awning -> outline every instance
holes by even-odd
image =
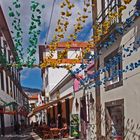
[[[61,101],[67,98],[71,98],[69,97],[73,98],[73,97],[72,93],[71,93],[67,94],[67,95],[63,97],[53,101],[45,104],[41,106],[36,107],[33,111],[28,114],[28,117],[31,117],[42,110],[46,109],[51,106],[52,106],[60,101]]]
[[[0,114],[3,114],[14,115],[16,114],[16,111],[6,111],[0,110]]]
[[[7,103],[3,106],[5,107],[6,106],[15,105],[19,105],[15,102],[9,102],[11,103]]]

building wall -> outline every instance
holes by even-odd
[[[52,69],[54,68],[48,68],[48,70],[45,70],[45,74],[43,74],[43,83],[46,94],[47,94],[61,81],[64,77],[65,76],[68,74],[68,70],[62,68],[56,69],[58,68]],[[80,51],[75,52],[75,50],[70,50],[69,52],[68,50],[67,57],[67,58],[72,59],[72,58],[76,58],[76,55],[80,55]],[[48,52],[44,52],[43,54],[43,58],[46,58],[44,57],[48,56],[49,53]],[[57,57],[57,50],[56,52],[55,50],[53,59],[56,59]],[[77,65],[72,68],[74,69],[79,68],[80,64],[77,64]],[[48,81],[48,85],[45,85],[46,82],[44,81]],[[64,49],[59,49],[59,51],[63,50]]]
[[[20,83],[20,71],[17,69],[12,67],[7,70],[4,68],[3,70],[0,65],[0,97],[3,101],[7,103],[14,102],[15,102],[20,106],[26,105],[25,103],[25,99],[27,102],[27,97],[22,90]],[[7,25],[3,14],[2,11],[1,6],[0,9],[0,15],[1,19],[0,30],[0,51],[6,55],[6,59],[8,63],[14,63],[15,61],[14,57],[15,59],[17,53],[14,54],[13,49],[10,49],[14,47],[14,45],[12,41],[12,39],[9,32],[10,32]],[[13,125],[13,115],[8,115],[4,114],[5,130],[6,133],[11,132],[10,127],[14,126]],[[7,83],[6,82],[6,75],[8,78]],[[4,86],[4,90],[2,87],[2,82]],[[19,119],[19,124],[20,122],[20,117],[18,117]],[[0,104],[1,106],[4,104]],[[9,45],[10,43],[10,47]],[[7,84],[8,83],[8,86]]]
[[[140,132],[137,126],[138,125],[139,127],[140,123],[140,119],[139,118],[140,114],[139,112],[140,104],[139,99],[140,101],[140,93],[139,95],[140,88],[139,83],[140,85],[140,76],[139,72],[140,70],[138,67],[136,70],[130,71],[126,73],[123,73],[123,79],[127,78],[123,82],[123,86],[110,90],[105,92],[105,90],[104,86],[101,86],[101,101],[103,111],[105,108],[105,102],[107,102],[112,101],[120,99],[124,99],[124,118],[125,116],[124,123],[124,127],[128,129],[129,130],[127,134],[126,135],[126,139],[134,140],[132,139],[138,139],[138,136],[134,135],[134,138],[133,135],[135,133],[139,135],[140,135]],[[102,55],[100,58],[100,65],[104,66],[104,58],[114,50],[123,45],[124,44],[126,44],[125,47],[129,47],[132,48],[134,44],[138,49],[138,51],[133,53],[132,54],[132,55],[126,58],[124,58],[123,63],[123,69],[132,62],[135,62],[140,59],[140,50],[139,45],[138,45],[135,43],[130,46],[131,43],[139,39],[140,33],[140,26],[139,21],[140,23],[140,18],[138,18],[135,22],[126,32],[123,36],[118,38],[116,42],[106,50],[102,51]],[[102,135],[105,135],[105,123],[103,120],[102,125]],[[103,115],[102,114],[102,119],[105,120],[105,116]],[[127,53],[124,51],[122,51],[123,56],[125,54]],[[128,120],[131,120],[131,122],[128,126]],[[104,76],[102,73],[101,78],[101,80]],[[128,15],[124,15],[124,17],[128,17]],[[128,10],[124,13],[128,13],[129,9]],[[134,128],[131,127],[134,125]],[[131,5],[132,6],[135,2]]]

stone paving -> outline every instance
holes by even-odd
[[[34,140],[30,134],[31,133],[31,129],[28,129],[22,133],[18,135],[16,134],[6,135],[3,137],[4,136],[0,136],[0,140]]]
[[[3,137],[4,136],[0,136],[0,140],[55,140],[53,139],[43,139],[38,136],[34,131],[33,133],[31,129],[28,129],[22,133],[18,135],[16,134],[6,135]],[[57,140],[73,140],[70,138],[63,138],[61,139],[54,139]]]

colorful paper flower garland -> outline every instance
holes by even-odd
[[[92,86],[98,86],[106,82],[107,81],[112,80],[112,79],[116,74],[119,75],[125,72],[131,71],[139,67],[140,65],[140,60],[136,61],[138,62],[131,63],[128,65],[127,65],[125,69],[121,70],[120,70],[113,75],[108,79],[105,77],[100,81],[98,81]],[[112,61],[112,65],[108,65],[108,66],[103,68],[99,68],[99,70],[95,73],[92,75],[89,76],[91,77],[86,77],[85,79],[81,80],[81,84],[84,84],[88,82],[89,80],[97,78],[101,73],[105,72],[109,69],[115,65],[113,64],[120,63],[118,62],[123,60],[121,59],[117,59],[120,57],[116,58],[114,56],[114,61]],[[131,18],[126,19],[126,22],[124,23],[124,27],[117,28],[116,30],[120,35],[124,35],[123,34],[126,29],[126,28],[131,27],[132,23],[134,23],[135,18],[139,17],[140,15],[140,11],[135,11],[133,16],[129,17]],[[129,47],[125,48],[125,45],[124,45],[120,47],[122,48],[120,49],[124,49],[122,50],[127,53],[122,56],[124,58],[131,56],[134,52],[138,51],[138,48],[134,47],[133,48]],[[102,44],[103,49],[104,48],[107,48],[114,43],[115,40],[116,42],[116,38],[115,34],[111,34],[109,37],[110,40],[109,41]],[[70,71],[70,73],[74,76],[83,70],[88,66],[86,65],[83,66],[85,67],[81,67],[78,69],[77,67],[76,71]],[[135,43],[139,45],[140,45],[140,38],[138,39],[134,42],[130,43],[130,46]],[[99,54],[96,54],[90,57],[95,60],[96,59],[99,57]],[[110,43],[107,42],[112,42]],[[117,61],[118,60],[120,61]]]
[[[14,31],[10,31],[12,32],[14,37],[13,36],[15,46],[15,50],[14,51],[18,52],[18,57],[16,57],[16,63],[19,65],[17,65],[19,68],[22,67],[23,63],[24,65],[24,61],[23,54],[24,56],[22,44],[23,40],[22,35],[23,35],[23,31],[21,27],[21,21],[20,17],[21,15],[19,11],[20,11],[21,5],[20,1],[18,0],[14,0],[12,4],[13,4],[14,8],[14,11],[10,6],[9,9],[9,17],[12,18],[12,26]]]
[[[45,5],[42,5],[40,4],[36,1],[31,1],[31,5],[30,7],[32,12],[31,17],[31,23],[30,25],[28,34],[30,35],[29,40],[29,45],[27,49],[27,65],[29,68],[32,67],[36,60],[35,55],[38,44],[38,38],[40,34],[41,30],[40,32],[39,28],[41,25],[41,15],[42,11],[41,10],[45,8]]]

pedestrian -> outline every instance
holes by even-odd
[[[20,125],[17,121],[15,125],[15,130],[16,134],[19,134],[20,130]]]

